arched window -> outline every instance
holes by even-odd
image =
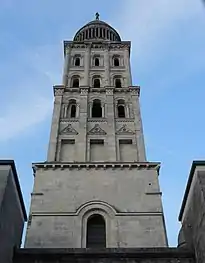
[[[96,214],[97,215],[93,215],[88,219],[87,224],[87,230],[86,243],[86,247],[89,248],[105,248],[106,246],[106,229],[105,222],[104,218],[100,215]]]
[[[121,83],[121,79],[117,78],[115,80],[115,87],[117,88],[121,88],[122,87]]]
[[[77,106],[76,105],[76,101],[72,99],[72,100],[69,101],[68,110],[67,114],[68,118],[76,118],[76,112]]]
[[[115,67],[119,66],[120,62],[119,64],[119,58],[115,57],[114,60],[114,66],[117,66]]]
[[[99,64],[99,58],[97,56],[94,61],[95,66],[99,66],[100,62]]]
[[[73,77],[72,86],[73,87],[79,87],[79,78],[75,77],[74,79]]]
[[[124,100],[119,100],[117,106],[117,112],[118,118],[125,118],[125,104]]]
[[[92,117],[96,118],[101,117],[102,117],[102,112],[101,101],[97,99],[93,101],[92,110]]]
[[[76,57],[75,60],[75,66],[80,66],[80,57]]]
[[[96,88],[100,88],[100,79],[99,78],[95,78],[93,82],[93,87]]]
[[[71,118],[75,118],[76,116],[76,106],[74,103],[72,106],[71,104],[71,109],[70,116]]]

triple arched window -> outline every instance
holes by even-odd
[[[90,216],[87,221],[87,225],[86,242],[86,247],[89,248],[105,248],[106,246],[106,226],[104,218],[101,215],[97,214],[93,214],[95,215]]]

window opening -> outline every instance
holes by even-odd
[[[86,247],[89,248],[105,248],[106,246],[106,231],[105,222],[104,218],[100,215],[94,215],[90,217],[87,222],[87,228]]]
[[[102,112],[101,101],[99,100],[95,100],[93,101],[92,110],[92,117],[96,118],[101,117],[102,117]]]

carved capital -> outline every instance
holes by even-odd
[[[54,87],[54,96],[62,96],[64,92],[64,88],[60,87]]]
[[[88,94],[88,90],[90,89],[87,88],[81,88],[80,90],[80,94],[83,95],[87,95]]]
[[[113,90],[115,89],[111,88],[106,88],[106,95],[113,95]]]
[[[131,93],[131,95],[138,96],[140,95],[140,89],[137,85],[136,87],[129,87],[129,89]]]

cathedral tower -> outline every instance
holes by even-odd
[[[160,163],[148,162],[146,158],[139,102],[140,86],[132,86],[132,81],[130,65],[130,41],[122,41],[116,30],[106,23],[100,20],[97,12],[95,20],[82,27],[75,35],[73,41],[64,41],[64,67],[62,85],[54,86],[54,106],[47,161],[33,164],[35,179],[25,245],[27,248],[50,247],[70,248],[93,247],[160,247],[167,246],[167,241],[158,178]]]

